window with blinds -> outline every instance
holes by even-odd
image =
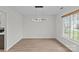
[[[73,40],[79,42],[79,9],[75,11],[68,14],[62,16],[63,20],[63,34],[65,37],[69,37],[68,38]]]

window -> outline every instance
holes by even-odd
[[[77,13],[66,15],[64,18],[63,16],[63,21],[64,27],[63,25],[64,28],[63,34],[64,33],[63,35],[66,37],[68,37],[68,38],[73,40],[79,42],[79,13],[77,11]]]

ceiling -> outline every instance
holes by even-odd
[[[61,6],[44,6],[44,8],[36,8],[33,6],[11,6],[10,8],[17,11],[23,15],[28,16],[35,16],[33,15],[37,16],[40,15],[38,16],[42,15],[40,16],[46,16],[55,15],[59,13],[63,10],[71,9],[75,7],[76,6],[72,7],[74,6],[68,7],[70,6],[64,6],[66,7],[62,6],[65,8],[61,9],[60,10]],[[79,8],[78,5],[77,7]]]

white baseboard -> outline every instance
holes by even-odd
[[[66,47],[71,51],[73,52],[73,51],[70,46],[71,45],[69,45],[63,41],[58,39],[57,40]]]
[[[12,44],[6,49],[4,50],[7,51],[11,48],[17,43],[22,39],[20,39],[16,41]]]
[[[54,37],[25,37],[22,39],[27,38],[56,38]]]

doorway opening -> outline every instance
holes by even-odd
[[[6,41],[7,43],[6,39],[7,31],[6,33],[7,25],[6,21],[7,22],[6,12],[0,10],[0,51],[5,51],[6,49]]]

